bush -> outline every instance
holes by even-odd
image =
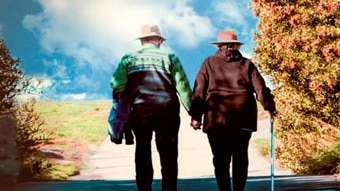
[[[318,171],[315,169],[338,169],[340,160],[335,157],[329,158],[338,154],[335,148],[340,139],[340,76],[340,43],[339,39],[340,35],[339,25],[340,21],[340,4],[335,0],[327,0],[311,1],[307,0],[291,1],[279,0],[275,1],[259,0],[252,0],[251,8],[259,19],[258,27],[259,31],[255,33],[254,38],[257,44],[253,60],[258,65],[260,70],[270,78],[275,86],[274,93],[279,113],[276,121],[275,130],[278,143],[275,152],[285,167],[290,169],[295,173],[312,173]],[[324,153],[318,156],[325,160],[317,165],[309,165],[320,150]],[[323,173],[337,172],[333,170],[322,170]]]
[[[270,153],[270,138],[259,138],[254,140],[256,148],[257,148],[262,156],[268,156]]]
[[[43,123],[38,114],[34,112],[34,107],[35,101],[31,100],[32,101],[23,103],[18,106],[18,113],[17,117],[18,121],[17,128],[17,146],[21,163],[21,167],[19,179],[24,181],[29,180],[38,180],[46,174],[50,170],[52,165],[39,149],[42,144],[49,142],[52,138],[51,133],[41,127]]]
[[[340,172],[340,144],[336,144],[336,145],[331,146],[318,151],[312,156],[305,159],[301,164],[300,173],[307,174],[339,174]]]
[[[1,64],[0,73],[0,116],[10,116],[14,121],[14,125],[1,125],[1,128],[7,128],[16,133],[15,145],[17,149],[17,152],[11,151],[12,155],[16,153],[19,155],[12,160],[19,160],[19,180],[32,179],[37,179],[43,175],[51,166],[47,160],[39,155],[39,146],[44,142],[51,139],[41,127],[42,122],[33,109],[34,101],[25,102],[20,100],[20,96],[26,94],[30,94],[30,78],[25,75],[19,68],[20,60],[12,58],[3,40],[0,38],[0,66]],[[14,137],[6,137],[9,139]]]

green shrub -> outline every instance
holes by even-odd
[[[254,142],[256,147],[259,151],[262,156],[268,156],[270,153],[270,138],[257,138],[259,139],[255,139]]]
[[[17,145],[19,156],[21,163],[20,173],[19,176],[19,180],[23,181],[30,180],[39,180],[39,177],[42,177],[44,173],[48,173],[49,170],[53,170],[50,167],[52,166],[50,162],[44,156],[39,149],[41,145],[51,140],[52,138],[51,133],[41,127],[43,122],[38,114],[34,110],[34,101],[26,102],[18,105],[18,112],[17,119],[19,120],[17,126]]]
[[[318,151],[311,157],[306,158],[301,164],[302,164],[303,168],[302,167],[300,173],[307,174],[339,174],[340,172],[340,143],[339,143],[337,144],[336,144]]]
[[[31,85],[32,79],[24,74],[19,68],[20,60],[12,58],[7,48],[3,39],[0,39],[0,100],[0,116],[11,116],[15,122],[13,126],[5,125],[1,125],[0,128],[13,128],[13,130],[16,134],[16,138],[15,145],[18,151],[11,154],[17,153],[18,155],[14,160],[19,160],[19,175],[8,175],[12,182],[17,181],[13,179],[19,179],[19,181],[34,180],[40,180],[52,173],[55,169],[53,165],[43,154],[39,149],[41,145],[51,140],[51,133],[42,127],[43,122],[38,114],[34,111],[34,100],[24,101],[21,98],[22,95],[29,94],[35,90],[35,86]],[[8,179],[8,177],[1,177],[1,179]]]

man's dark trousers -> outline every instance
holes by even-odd
[[[135,135],[136,141],[135,162],[136,176],[136,180],[138,191],[152,191],[153,172],[151,146],[151,142],[154,131],[155,135],[156,146],[160,157],[162,180],[162,190],[177,191],[178,163],[178,135],[180,122],[179,111],[179,103],[156,104],[143,104],[133,105],[131,120],[132,124],[132,128]]]

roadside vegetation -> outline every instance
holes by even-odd
[[[53,140],[40,145],[40,149],[54,166],[53,170],[44,174],[45,178],[51,180],[61,180],[69,178],[69,176],[77,175],[81,169],[86,168],[85,163],[86,165],[89,156],[107,136],[107,117],[111,104],[111,100],[95,100],[91,101],[59,101],[47,101],[37,102],[34,106],[35,110],[39,113],[41,118],[44,122],[41,127],[52,132]]]
[[[327,0],[311,1],[307,0],[295,1],[276,0],[278,1],[252,0],[250,6],[259,21],[254,38],[256,45],[254,52],[253,59],[258,66],[262,73],[270,77],[274,87],[275,99],[279,113],[276,118],[275,126],[276,144],[276,157],[280,159],[286,168],[290,169],[297,174],[340,174],[340,151],[339,147],[340,141],[340,51],[340,11],[340,5],[338,0]]]
[[[30,179],[39,179],[47,171],[52,168],[49,162],[45,157],[41,157],[41,153],[39,150],[39,145],[50,140],[51,138],[50,133],[41,128],[43,122],[33,108],[34,102],[26,101],[21,101],[20,96],[30,94],[32,90],[30,84],[32,79],[24,74],[19,68],[20,60],[11,57],[10,53],[6,46],[4,41],[0,38],[0,63],[1,67],[0,74],[0,117],[5,120],[1,122],[2,133],[5,130],[10,133],[4,133],[0,134],[1,138],[0,145],[1,145],[0,158],[3,162],[7,161],[7,165],[2,166],[0,173],[1,179],[0,177],[1,183],[12,183],[18,181]],[[18,149],[13,148],[12,150],[8,149],[8,145],[14,145]],[[9,121],[13,121],[13,123],[9,123]]]
[[[265,157],[268,156],[269,156],[270,152],[270,138],[260,138],[253,140],[257,149],[258,149],[260,154]]]
[[[88,160],[89,155],[103,142],[107,135],[107,125],[106,121],[111,102],[108,100],[98,100],[94,101],[74,101],[70,102],[54,101],[43,101],[39,102],[31,101],[31,111],[35,113],[42,122],[39,129],[36,133],[38,137],[43,137],[47,134],[51,137],[31,146],[36,148],[32,154],[31,159],[25,161],[25,166],[31,167],[22,171],[20,177],[22,181],[33,180],[66,180],[71,176],[78,175],[81,169],[86,168],[86,164]],[[32,168],[32,164],[39,167]],[[24,147],[27,143],[21,142]]]
[[[109,111],[111,107],[112,102],[109,100],[91,100],[89,101],[45,101],[37,102],[35,105],[36,110],[40,113],[41,118],[44,119],[44,128],[53,129],[54,131],[53,135],[58,141],[69,140],[73,140],[74,143],[88,142],[92,144],[97,144],[102,142],[105,138],[107,134],[107,119]]]
[[[1,66],[0,75],[0,100],[1,132],[7,132],[0,135],[0,144],[1,148],[0,155],[0,159],[10,164],[0,169],[0,183],[4,184],[24,181],[61,180],[67,179],[69,176],[77,174],[86,160],[90,150],[89,146],[95,146],[102,142],[107,134],[107,127],[106,120],[109,109],[111,106],[111,101],[67,102],[38,102],[33,98],[28,100],[23,98],[33,93],[37,93],[35,87],[39,86],[39,79],[34,79],[24,74],[20,69],[20,60],[12,57],[3,40],[0,38],[0,62]],[[17,151],[8,149],[8,145],[16,145]],[[13,135],[17,137],[8,137],[8,135]],[[12,138],[15,143],[12,143]]]

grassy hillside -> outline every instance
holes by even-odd
[[[75,101],[55,102],[49,101],[37,102],[35,106],[36,112],[39,113],[44,121],[43,127],[52,131],[57,143],[58,142],[63,142],[67,144],[67,142],[80,143],[84,143],[96,145],[101,143],[105,139],[107,135],[107,119],[111,105],[111,100],[96,100],[94,101]],[[258,103],[259,111],[259,119],[262,119],[268,117],[268,113],[263,111],[262,107]]]
[[[109,100],[99,100],[97,101],[83,101],[61,102],[37,102],[35,106],[36,112],[39,113],[44,121],[43,127],[49,129],[53,129],[53,136],[58,140],[68,140],[84,142],[88,142],[92,144],[98,144],[102,142],[105,138],[107,134],[107,119],[109,111],[112,102]]]
[[[35,105],[35,112],[39,114],[44,123],[41,127],[52,133],[52,141],[44,145],[41,145],[41,149],[53,151],[54,155],[51,155],[50,161],[56,165],[50,173],[45,175],[49,180],[61,180],[66,179],[71,175],[76,175],[86,165],[90,155],[104,140],[107,136],[107,118],[111,107],[112,101],[108,100],[99,100],[95,101],[83,101],[61,102],[53,102],[49,101],[37,102]]]

